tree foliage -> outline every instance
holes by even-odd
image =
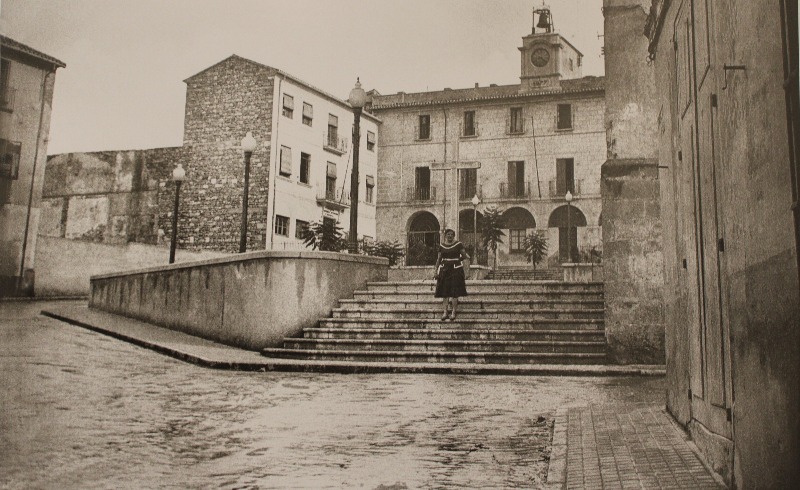
[[[310,223],[302,233],[301,237],[305,246],[314,250],[338,252],[347,248],[347,243],[342,228],[334,221],[329,221],[325,220],[322,222],[316,222]]]
[[[490,206],[485,209],[484,214],[482,236],[482,241],[483,247],[487,250],[491,250],[494,254],[494,265],[496,268],[497,256],[497,245],[504,243],[502,237],[506,236],[502,230],[504,226],[502,216],[503,212],[494,206]]]
[[[389,261],[389,266],[392,267],[397,265],[400,258],[402,258],[405,254],[403,246],[396,240],[391,242],[389,241],[381,241],[373,242],[370,240],[362,239],[360,248],[360,252],[371,256],[386,257]]]
[[[532,263],[535,271],[538,264],[542,262],[545,258],[548,250],[548,242],[544,232],[540,230],[534,230],[524,238],[523,245],[527,259]]]

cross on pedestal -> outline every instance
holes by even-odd
[[[456,160],[455,161],[435,162],[430,163],[430,169],[444,172],[443,177],[443,222],[441,231],[447,228],[453,228],[458,234],[459,183],[458,174],[458,170],[465,169],[477,169],[481,167],[481,163],[477,161],[464,162]],[[453,211],[448,215],[448,209]],[[449,174],[452,179],[447,179]],[[452,191],[448,193],[448,189]]]

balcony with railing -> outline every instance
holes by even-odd
[[[349,191],[342,189],[333,189],[317,188],[317,203],[329,209],[339,210],[343,210],[349,207],[351,203]]]
[[[559,182],[555,180],[551,180],[549,183],[548,190],[550,199],[563,199],[565,196],[567,191],[569,190],[573,196],[578,196],[582,195],[581,188],[582,180],[576,180],[572,182]]]
[[[338,155],[342,155],[347,152],[348,146],[348,140],[345,138],[339,138],[337,133],[326,133],[323,137],[323,145],[324,149],[330,152],[334,153]]]
[[[15,88],[5,85],[0,86],[0,110],[11,112],[13,111],[14,104],[16,92]]]
[[[525,200],[537,197],[536,192],[536,188],[534,188],[532,193],[532,187],[530,182],[500,182],[500,199],[511,200]]]
[[[482,186],[478,184],[472,184],[474,185],[459,186],[459,201],[471,201],[472,198],[477,195],[479,199],[483,199]]]
[[[406,196],[408,202],[431,202],[436,200],[436,187],[408,187]]]

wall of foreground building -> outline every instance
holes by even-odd
[[[695,442],[710,464],[735,488],[797,488],[800,483],[800,389],[800,289],[794,208],[797,197],[797,160],[791,151],[798,134],[787,131],[788,120],[797,122],[798,114],[787,116],[784,66],[797,66],[797,2],[666,2],[655,0],[648,26],[662,116],[660,126],[661,187],[665,257],[665,317],[667,328],[668,408],[679,422],[687,425]],[[781,6],[789,6],[790,35],[794,53],[784,57]],[[797,71],[786,86],[797,98]]]

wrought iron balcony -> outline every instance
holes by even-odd
[[[477,185],[465,186],[459,186],[459,201],[469,201],[476,195],[481,199],[483,199],[482,186],[475,184]]]
[[[564,199],[567,191],[569,190],[573,196],[580,196],[581,194],[582,180],[575,180],[571,182],[562,183],[560,186],[557,180],[551,180],[548,187],[549,193],[549,197],[552,199]]]
[[[412,202],[427,202],[436,200],[436,187],[408,187],[407,190],[407,201]]]
[[[523,200],[536,196],[531,194],[531,186],[530,182],[500,182],[500,199]]]
[[[332,209],[342,210],[349,207],[351,203],[349,191],[346,191],[342,189],[336,189],[334,190],[322,188],[317,188],[317,203],[327,208]]]
[[[348,140],[345,138],[339,138],[336,133],[326,133],[323,138],[323,146],[325,150],[329,151],[338,155],[342,155],[347,152],[348,146]]]

